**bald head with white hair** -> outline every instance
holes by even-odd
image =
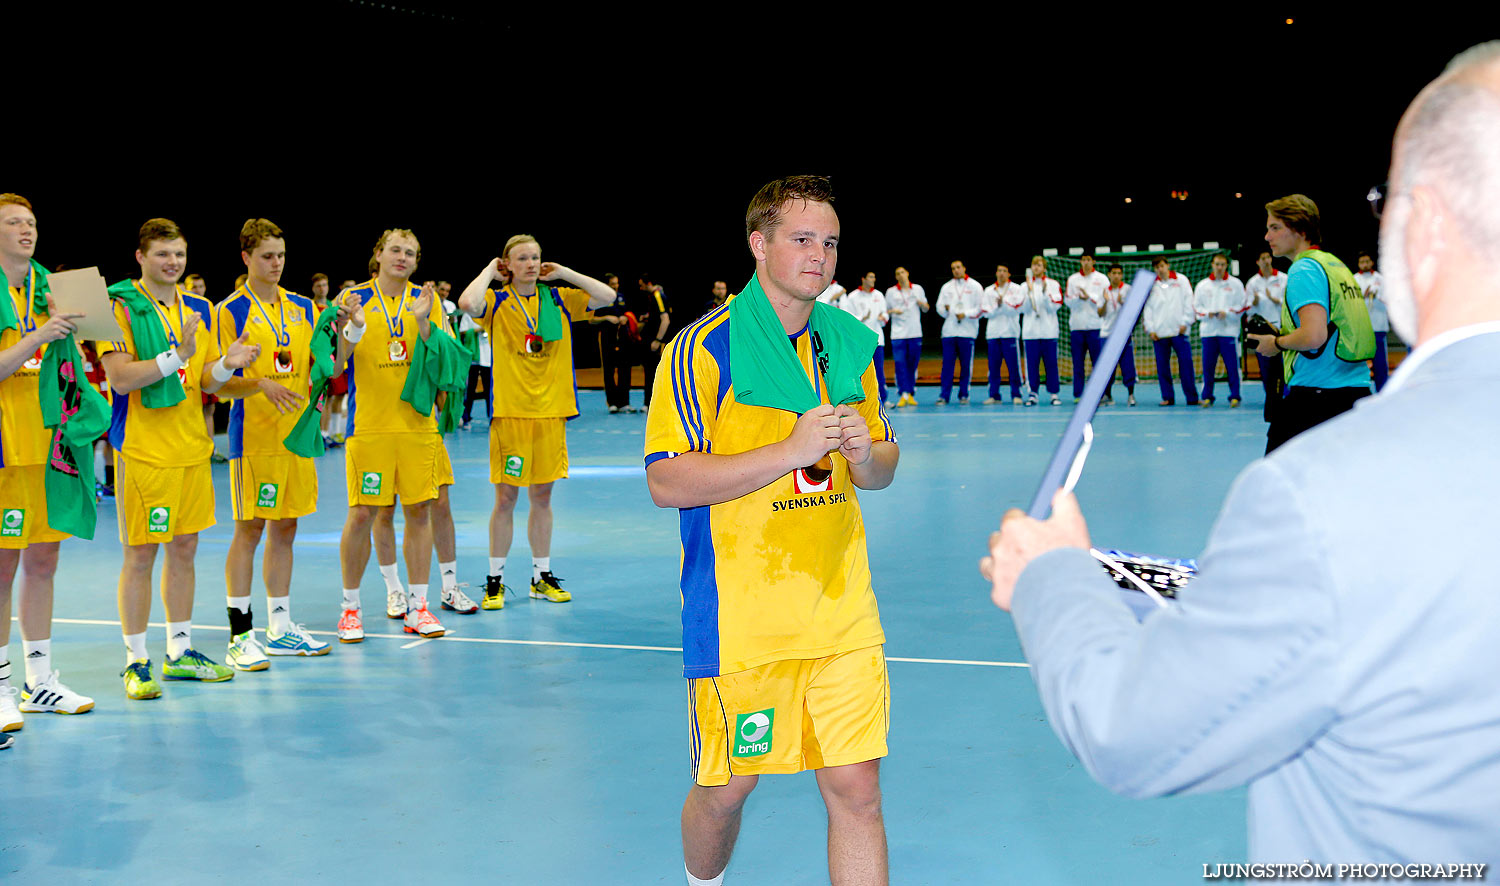
[[[1474,46],[1453,59],[1443,73],[1416,97],[1404,115],[1395,135],[1389,197],[1382,220],[1380,243],[1390,321],[1401,338],[1418,345],[1443,332],[1485,321],[1500,321],[1500,294],[1492,285],[1495,266],[1500,263],[1500,153],[1494,146],[1500,143],[1500,40]]]

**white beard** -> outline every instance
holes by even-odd
[[[1417,309],[1411,285],[1410,271],[1405,262],[1404,252],[1406,236],[1407,208],[1390,206],[1380,230],[1379,242],[1380,262],[1384,279],[1383,296],[1386,303],[1390,324],[1400,338],[1410,346],[1416,345],[1418,332]]]

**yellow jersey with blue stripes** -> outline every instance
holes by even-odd
[[[44,348],[39,348],[10,376],[0,381],[0,467],[45,464],[49,458],[53,435],[42,423],[38,386]],[[48,315],[32,311],[32,279],[19,287],[9,287],[9,294],[20,327],[0,331],[0,352],[15,347],[23,337],[47,322]],[[28,277],[35,278],[34,270]]]
[[[438,434],[435,415],[424,416],[400,398],[406,382],[414,347],[419,337],[416,318],[412,308],[420,293],[420,289],[409,281],[401,292],[381,292],[378,280],[373,279],[355,288],[364,307],[366,330],[353,352],[348,364],[347,434],[424,433]],[[446,329],[442,300],[433,297],[429,317],[434,329]]]
[[[110,438],[112,446],[129,460],[156,467],[189,467],[208,462],[213,451],[213,443],[205,427],[200,382],[205,365],[219,357],[212,332],[213,307],[211,303],[178,286],[176,303],[167,306],[156,300],[137,280],[135,286],[155,306],[157,318],[171,348],[176,348],[182,340],[183,325],[191,311],[203,317],[196,334],[197,345],[193,356],[177,373],[185,394],[183,401],[169,407],[149,409],[142,402],[140,389],[126,396],[113,395]],[[136,360],[153,360],[158,354],[141,354],[136,349],[129,310],[122,301],[114,303],[115,316],[124,337],[121,341],[97,343],[100,356],[117,350]]]
[[[245,378],[270,379],[305,398],[310,392],[310,347],[318,313],[310,299],[279,287],[276,301],[269,302],[260,298],[246,286],[242,286],[215,308],[213,329],[219,354],[225,353],[241,334],[248,332],[247,343],[261,347],[259,355],[251,365],[234,373]],[[288,455],[284,442],[301,417],[301,409],[283,415],[265,396],[256,395],[232,400],[228,431],[229,457],[236,458],[246,455]]]
[[[486,331],[492,346],[493,416],[503,418],[570,418],[578,415],[572,352],[571,321],[587,316],[589,296],[586,291],[569,287],[549,288],[562,312],[561,339],[554,342],[543,342],[533,337],[533,347],[527,347],[528,337],[537,335],[538,315],[538,294],[520,295],[510,285],[498,290],[486,289],[484,313],[475,321]]]
[[[834,451],[829,475],[799,469],[748,495],[722,504],[680,509],[682,618],[685,677],[696,678],[734,673],[775,661],[818,658],[885,643],[869,572],[864,523],[847,461]],[[788,438],[798,417],[793,412],[738,403],[731,374],[729,310],[725,304],[680,332],[666,348],[654,387],[645,440],[645,464],[691,452],[734,456]],[[867,424],[873,441],[896,441],[880,400],[872,361],[863,374],[864,401],[854,405]],[[828,402],[824,381],[816,371],[810,336],[805,328],[791,339],[822,401]]]

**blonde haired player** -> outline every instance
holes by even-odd
[[[616,291],[603,282],[553,262],[542,262],[539,242],[528,234],[510,237],[500,257],[489,262],[460,295],[459,308],[475,318],[492,343],[493,410],[490,431],[490,478],[497,492],[490,522],[489,567],[482,607],[492,610],[504,608],[503,570],[513,537],[513,515],[520,487],[526,487],[529,501],[528,538],[533,559],[531,596],[555,602],[572,600],[551,570],[550,554],[553,520],[551,497],[554,482],[568,475],[565,421],[578,414],[572,365],[571,320],[582,319],[586,311],[614,303]],[[555,288],[539,285],[556,280],[570,285]],[[509,272],[511,280],[498,289],[494,288]],[[549,324],[548,313],[559,323],[555,328]]]
[[[194,560],[199,532],[214,525],[214,494],[209,461],[214,447],[202,420],[200,394],[206,383],[225,381],[257,355],[255,346],[235,341],[220,358],[210,329],[211,304],[177,285],[186,264],[186,241],[175,222],[156,217],[140,228],[136,257],[142,277],[110,287],[122,340],[99,343],[99,353],[113,393],[113,419],[110,438],[116,454],[116,502],[124,560],[119,583],[118,602],[128,659],[123,676],[126,695],[132,699],[156,698],[162,691],[153,678],[145,640],[151,605],[150,584],[158,545],[166,544],[161,589],[167,622],[167,657],[161,673],[167,678],[219,682],[231,679],[235,673],[191,648],[191,617],[195,586]]]
[[[269,656],[314,656],[329,653],[332,644],[314,638],[291,620],[289,592],[298,519],[316,510],[319,487],[314,460],[290,453],[283,442],[298,422],[309,388],[312,339],[318,312],[310,299],[283,289],[279,284],[286,261],[286,245],[281,229],[267,219],[247,219],[239,233],[240,254],[249,279],[214,310],[213,332],[221,348],[242,337],[260,350],[255,360],[224,385],[207,388],[232,400],[228,432],[231,509],[235,528],[224,567],[230,632],[226,662],[238,670],[257,671],[269,667]],[[256,642],[251,597],[255,554],[264,533],[267,537],[261,573],[267,592],[268,622],[264,649]]]
[[[444,327],[444,313],[431,283],[419,289],[410,281],[420,258],[420,244],[410,229],[385,230],[375,247],[372,262],[376,272],[371,280],[344,293],[344,305],[352,312],[339,341],[338,365],[349,360],[348,425],[345,453],[349,510],[340,545],[344,606],[337,629],[342,643],[364,640],[359,589],[370,555],[372,525],[378,514],[392,517],[399,498],[405,519],[403,538],[408,584],[406,592],[387,592],[387,616],[404,618],[404,631],[426,637],[442,637],[444,628],[427,606],[433,541],[431,513],[440,485],[453,483],[451,466],[433,414],[424,416],[401,398],[417,343]]]
[[[0,266],[9,285],[7,295],[15,318],[0,333],[0,469],[0,733],[22,729],[24,712],[82,713],[92,709],[95,701],[66,687],[51,664],[51,630],[54,584],[60,541],[68,536],[49,527],[44,480],[52,436],[42,423],[38,386],[44,346],[67,337],[79,315],[55,315],[35,307],[39,274],[33,263],[39,228],[29,200],[16,194],[0,194]],[[24,697],[19,709],[14,700],[17,690],[8,684],[11,670],[8,654],[14,577],[23,564],[19,604],[25,670]]]

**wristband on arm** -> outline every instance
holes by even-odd
[[[154,359],[163,379],[175,373],[183,366],[184,362],[174,349],[168,349]]]

